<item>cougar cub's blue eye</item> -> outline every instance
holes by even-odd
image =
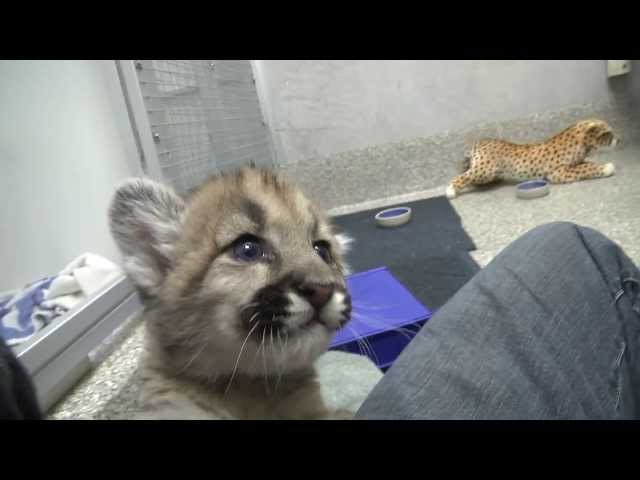
[[[326,241],[318,241],[313,244],[314,249],[318,254],[325,262],[329,263],[331,259],[330,246]]]
[[[249,262],[258,260],[262,258],[264,254],[264,249],[261,240],[256,237],[249,235],[245,235],[236,240],[233,246],[233,250],[234,254],[237,259]]]

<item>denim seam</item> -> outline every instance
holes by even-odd
[[[640,294],[637,292],[635,296],[630,296],[630,300],[632,309],[636,314],[640,315]],[[640,281],[633,277],[629,276],[623,279],[622,282],[623,290],[626,285],[631,283],[640,288]],[[625,292],[626,294],[626,289]]]
[[[616,371],[617,383],[616,396],[615,409],[617,413],[619,411],[622,391],[622,384],[621,365],[624,354],[626,350],[626,344],[623,340],[622,347],[618,356],[616,360]]]
[[[603,281],[609,290],[610,292],[610,285],[608,281],[608,276],[600,264],[597,259],[593,254],[591,247],[586,242],[580,226],[574,224],[574,228],[580,240],[599,272]],[[616,296],[621,292],[617,291],[615,299],[616,301],[620,298]]]

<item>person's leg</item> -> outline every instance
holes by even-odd
[[[535,228],[509,246],[459,291],[425,326],[407,347],[361,407],[356,418],[361,419],[606,419],[639,417],[640,383],[640,273],[618,246],[596,231],[566,223],[554,223]]]
[[[35,390],[31,379],[26,371],[2,337],[0,337],[0,420],[37,420],[42,419],[42,414],[36,396]]]

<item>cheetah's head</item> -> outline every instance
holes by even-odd
[[[604,121],[595,119],[582,121],[577,124],[578,129],[583,135],[583,141],[586,148],[590,151],[602,148],[613,148],[619,143],[620,139],[613,131],[610,125]]]

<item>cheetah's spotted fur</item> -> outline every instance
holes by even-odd
[[[554,183],[567,183],[581,180],[611,176],[615,170],[614,164],[608,163],[603,165],[585,161],[586,157],[598,147],[615,146],[618,140],[607,123],[600,120],[593,119],[581,121],[546,141],[538,144],[517,144],[495,139],[482,140],[475,144],[467,156],[471,164],[467,171],[455,177],[447,189],[447,196],[452,199],[465,189],[474,185],[485,184],[500,180],[522,181],[535,178],[545,178]]]

